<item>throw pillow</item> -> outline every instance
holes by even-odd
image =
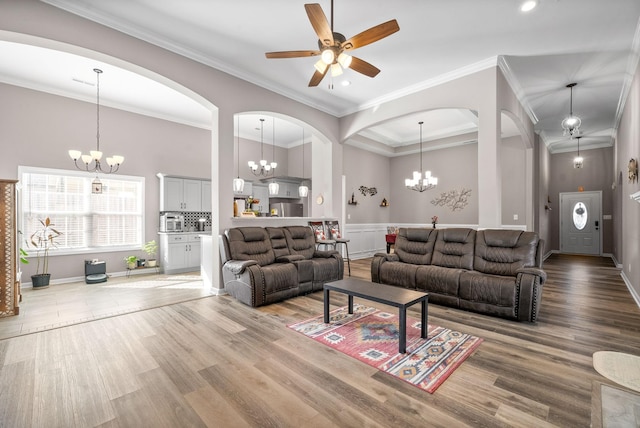
[[[339,228],[332,228],[331,231],[331,235],[332,239],[341,239],[341,236]]]

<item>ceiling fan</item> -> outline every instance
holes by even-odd
[[[316,56],[320,55],[320,59],[314,66],[316,70],[310,81],[308,86],[313,87],[320,83],[330,69],[333,77],[342,74],[344,68],[350,68],[369,77],[374,77],[381,71],[372,64],[350,55],[346,52],[371,44],[400,30],[396,19],[391,20],[368,29],[348,39],[344,35],[333,31],[333,0],[331,0],[331,21],[330,25],[320,5],[316,3],[312,4],[305,4],[305,9],[314,30],[318,36],[318,50],[306,50],[271,52],[265,54],[267,58],[290,58]]]

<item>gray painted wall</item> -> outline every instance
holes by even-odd
[[[351,216],[347,223],[391,223],[430,224],[432,216],[437,215],[441,224],[456,225],[478,225],[478,200],[477,185],[478,167],[476,142],[451,148],[425,152],[423,168],[429,168],[439,179],[438,188],[420,193],[405,188],[404,182],[420,164],[418,154],[388,158],[346,145],[344,162],[348,197],[354,192],[358,205],[347,205],[347,214]],[[503,172],[503,225],[525,225],[525,195],[523,190],[525,181],[525,151],[522,140],[518,137],[503,140],[501,161]],[[460,191],[468,188],[472,191],[468,206],[458,212],[446,207],[434,205],[432,201],[443,194],[452,191]],[[363,196],[358,190],[361,185],[368,187],[378,187],[378,193],[375,197]],[[390,206],[386,208],[379,207],[383,197],[388,199]],[[513,214],[519,214],[519,220],[513,220]],[[389,190],[381,195],[384,188]]]
[[[603,148],[580,152],[584,160],[584,167],[580,169],[573,168],[573,160],[577,153],[573,152],[554,154],[550,155],[550,179],[549,192],[554,210],[550,212],[550,240],[547,244],[549,250],[559,250],[559,192],[577,192],[580,185],[586,191],[602,191],[602,215],[609,215],[613,214],[612,195],[611,187],[613,174],[613,148]],[[603,220],[603,233],[602,252],[611,254],[613,250],[612,220]]]
[[[621,120],[617,136],[617,152],[615,168],[609,176],[610,183],[615,176],[617,185],[614,193],[615,231],[615,256],[622,265],[624,275],[634,288],[636,295],[640,295],[640,204],[629,198],[630,194],[640,191],[640,182],[630,183],[628,179],[628,163],[631,158],[638,159],[640,155],[640,66],[635,71],[634,78]]]
[[[73,148],[86,152],[95,149],[96,137],[95,104],[80,101],[0,83],[0,145],[3,149],[0,158],[0,177],[18,179],[18,165],[25,166],[76,170],[66,151]],[[145,177],[145,212],[146,218],[145,241],[157,238],[159,199],[159,180],[155,174],[160,173],[210,179],[211,140],[210,131],[182,125],[101,106],[101,148],[105,154],[124,154],[125,160],[120,170],[121,174]],[[125,270],[123,257],[131,252],[114,252],[110,253],[56,256],[51,257],[50,269],[53,279],[84,276],[84,259],[99,258],[106,261],[108,272]],[[34,264],[22,265],[26,281],[33,272]],[[141,251],[137,256],[145,256]]]

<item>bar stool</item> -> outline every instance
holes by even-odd
[[[349,277],[351,276],[350,265],[350,258],[349,254],[348,245],[349,239],[344,238],[340,230],[339,222],[335,220],[330,221],[326,221],[327,228],[329,231],[329,235],[331,239],[335,241],[336,245],[340,244],[344,245],[346,256],[342,258],[347,261]]]
[[[321,245],[324,246],[324,250],[330,249],[335,249],[336,245],[336,241],[328,238],[328,234],[322,221],[317,222],[307,222],[312,229],[316,238],[316,247],[319,251]]]

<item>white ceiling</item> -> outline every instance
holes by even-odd
[[[536,130],[553,153],[575,149],[575,142],[563,137],[560,122],[569,110],[569,91],[565,86],[572,81],[579,84],[574,90],[574,113],[582,118],[581,149],[610,146],[640,50],[639,22],[640,0],[540,0],[537,8],[526,14],[519,10],[520,0],[459,0],[451,1],[419,0],[335,0],[334,29],[348,37],[391,19],[397,19],[401,31],[370,45],[357,49],[353,54],[381,69],[379,76],[368,78],[348,69],[328,87],[332,79],[327,76],[317,88],[307,87],[316,58],[265,59],[265,51],[317,49],[317,38],[306,15],[303,1],[279,0],[205,1],[201,0],[163,1],[139,0],[44,0],[45,2],[181,54],[297,100],[339,117],[379,103],[503,62],[511,85],[534,121]],[[210,122],[207,110],[163,85],[111,65],[68,54],[0,41],[0,58],[12,59],[0,61],[0,81],[91,101],[95,99],[95,73],[91,70],[98,66],[106,71],[101,77],[101,103],[207,128]],[[449,110],[411,115],[365,130],[350,143],[393,156],[394,148],[416,143],[419,137],[418,120],[424,120],[424,141],[474,132],[477,120],[472,111]],[[290,145],[300,141],[301,128],[276,122],[278,144]],[[250,138],[259,124],[257,116],[241,121],[243,137]],[[330,0],[319,0],[320,4],[330,20]],[[506,121],[503,137],[515,133],[512,122]],[[342,87],[343,79],[352,83]]]

